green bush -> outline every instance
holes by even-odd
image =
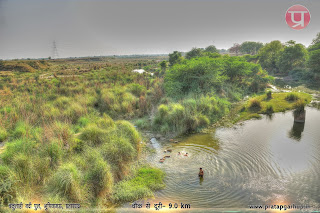
[[[210,120],[204,115],[200,114],[198,117],[199,125],[201,127],[205,127],[209,125],[210,124]]]
[[[142,85],[133,83],[134,84],[130,84],[128,87],[130,92],[136,96],[139,97],[145,93],[146,92],[146,88],[143,86]]]
[[[169,116],[171,121],[179,121],[183,119],[184,115],[185,108],[180,104],[173,104],[169,107],[171,107],[171,112],[170,110]]]
[[[150,127],[150,123],[148,118],[141,118],[143,119],[138,119],[134,122],[136,126],[140,129],[148,129],[146,128]]]
[[[158,107],[158,111],[161,119],[162,117],[162,119],[165,118],[169,113],[169,109],[167,105],[162,104]]]

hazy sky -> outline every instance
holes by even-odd
[[[274,40],[279,40],[283,42],[290,40],[295,40],[305,45],[309,45],[317,32],[320,32],[320,0],[199,0],[151,0],[147,1],[125,0],[112,1],[104,0],[0,0],[0,58],[4,59],[17,58],[32,58],[47,57],[52,55],[53,40],[56,41],[59,57],[104,55],[169,53],[175,50],[186,51],[194,47],[203,47],[213,44],[218,48],[229,48],[234,43],[241,43],[245,41],[260,41],[264,43]],[[307,7],[311,14],[311,21],[308,27],[299,31],[294,30],[288,27],[285,21],[285,14],[287,9],[294,4],[301,4]]]

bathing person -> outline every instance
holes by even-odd
[[[200,178],[203,177],[204,173],[205,172],[201,169],[203,168],[200,168],[199,174],[198,174]]]
[[[188,153],[187,153],[183,156],[188,156]]]
[[[178,155],[181,155],[181,152],[178,152]]]

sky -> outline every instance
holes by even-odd
[[[185,52],[194,47],[205,47],[213,44],[220,49],[228,49],[235,43],[241,43],[245,41],[259,41],[265,43],[275,40],[285,41],[294,40],[308,46],[320,30],[320,0],[314,0],[188,0],[112,0],[0,0],[0,59],[29,58],[45,58],[52,56],[53,42],[55,40],[59,57],[72,57],[141,54],[166,54],[176,50]],[[286,24],[285,15],[287,9],[296,3],[306,6],[311,14],[310,24],[303,30],[293,30]]]

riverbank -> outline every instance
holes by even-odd
[[[225,127],[219,127],[207,134],[193,134],[185,137],[181,137],[178,143],[173,143],[169,141],[152,142],[155,146],[155,152],[148,157],[150,163],[164,170],[166,174],[165,182],[166,188],[155,193],[155,199],[138,200],[135,202],[145,204],[150,201],[151,206],[160,202],[168,208],[168,203],[190,204],[189,212],[197,212],[198,208],[210,212],[210,208],[225,208],[229,210],[233,208],[248,208],[248,205],[256,203],[271,203],[275,201],[286,203],[292,201],[301,203],[304,198],[306,203],[317,204],[318,186],[317,188],[319,157],[318,153],[319,147],[318,141],[319,135],[317,129],[320,111],[314,108],[306,107],[306,121],[303,125],[295,123],[292,110],[288,110],[284,113],[274,113],[272,117],[263,114],[260,120],[246,120],[231,128]],[[205,174],[204,180],[199,179],[197,175],[199,167],[203,167]],[[132,207],[128,204],[117,210],[117,212],[124,212]],[[159,159],[165,155],[171,155],[164,163],[159,163]],[[178,155],[178,152],[189,153],[188,157]],[[172,149],[172,153],[163,153],[168,149]],[[295,194],[297,188],[301,193]],[[310,185],[314,186],[308,189]]]

